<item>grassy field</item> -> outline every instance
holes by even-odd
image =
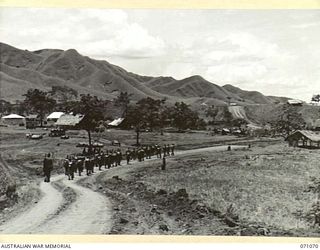
[[[274,141],[266,142],[262,141],[257,143],[252,143],[251,149],[231,151],[209,152],[177,156],[168,158],[166,171],[159,171],[160,159],[156,162],[146,162],[142,169],[129,167],[128,174],[120,175],[118,169],[113,169],[109,175],[118,175],[130,184],[127,188],[131,189],[138,183],[144,183],[146,190],[155,190],[155,198],[157,190],[163,189],[169,192],[176,192],[180,189],[186,189],[191,201],[198,200],[202,202],[207,206],[223,214],[232,206],[232,214],[239,216],[240,223],[245,224],[256,223],[281,230],[288,230],[298,236],[319,235],[319,229],[314,227],[308,214],[318,195],[307,190],[312,182],[312,178],[320,179],[319,162],[319,151],[295,148],[290,148],[284,143]],[[59,161],[68,154],[81,152],[80,148],[74,146],[79,142],[87,142],[87,135],[85,131],[68,131],[69,140],[47,137],[48,131],[42,129],[32,130],[13,128],[1,128],[0,139],[1,156],[15,171],[15,178],[19,178],[18,186],[30,185],[30,180],[38,180],[37,176],[42,178],[42,161],[45,153],[54,152],[55,161],[55,172],[64,172]],[[219,144],[236,143],[246,139],[233,136],[209,135],[206,131],[196,133],[165,133],[161,135],[157,133],[141,133],[141,143],[146,144],[156,143],[161,144],[175,143],[180,150],[204,147]],[[111,141],[115,139],[121,141],[123,150],[135,144],[135,135],[134,131],[116,130],[109,130],[101,134],[94,134],[93,139],[105,143],[105,149],[112,149]],[[24,135],[29,132],[38,133],[45,133],[44,138],[36,141],[27,139]],[[200,234],[213,234],[217,231],[206,231],[202,229],[192,229]],[[124,193],[131,192],[122,186]],[[120,168],[122,172],[126,173],[125,168]],[[150,205],[145,202],[144,209]],[[216,226],[212,226],[212,230],[216,230]],[[120,188],[115,185],[115,191]],[[203,225],[209,222],[203,220]],[[137,200],[142,197],[139,193]],[[141,215],[141,222],[145,217]],[[223,234],[228,231],[224,228]],[[175,227],[179,230],[181,225]],[[191,223],[197,223],[196,219]]]
[[[82,149],[75,146],[80,142],[87,142],[87,133],[82,130],[75,130],[67,131],[66,135],[70,135],[70,139],[64,140],[59,137],[48,137],[50,129],[39,128],[35,129],[26,129],[22,127],[0,127],[0,138],[1,142],[0,146],[2,158],[11,166],[17,168],[22,175],[37,176],[42,176],[42,164],[43,158],[46,153],[53,153],[55,161],[54,168],[54,172],[62,173],[64,171],[62,167],[62,161],[68,154],[81,153]],[[237,141],[240,139],[235,136],[208,136],[207,132],[189,133],[164,133],[164,135],[154,132],[141,133],[141,144],[160,144],[160,145],[172,143],[176,144],[177,149],[184,149],[202,147],[208,146],[223,142],[232,141]],[[120,140],[123,152],[135,143],[135,131],[111,129],[101,133],[93,133],[92,137],[94,141],[102,142],[105,146],[103,150],[119,148],[110,144],[112,140]],[[31,140],[26,138],[26,133],[43,134],[45,138],[38,140]]]
[[[65,133],[71,137],[67,140],[60,139],[59,137],[48,137],[49,131],[40,128],[29,130],[22,128],[2,127],[0,131],[0,136],[1,142],[0,147],[2,150],[2,155],[7,159],[16,160],[37,161],[37,159],[42,160],[45,153],[52,152],[55,154],[56,158],[60,158],[64,157],[68,154],[79,153],[83,150],[76,147],[77,143],[82,142],[87,142],[87,133],[82,130],[74,130],[68,131]],[[207,145],[212,145],[223,142],[237,141],[242,139],[235,136],[224,136],[220,135],[210,136],[207,132],[187,133],[165,133],[162,135],[156,132],[141,133],[140,144],[161,144],[159,145],[175,143],[178,149],[184,149],[196,147],[204,147]],[[133,131],[112,129],[101,133],[93,133],[92,137],[93,141],[97,141],[101,142],[105,145],[104,149],[108,149],[119,148],[111,146],[111,140],[117,140],[121,142],[121,147],[125,150],[135,144],[136,133]],[[33,140],[27,139],[25,133],[44,134],[44,138],[40,140]]]
[[[302,149],[296,149],[290,148],[283,144],[254,148],[250,150],[238,150],[240,151],[205,153],[175,158],[169,161],[167,171],[154,174],[145,174],[144,182],[156,189],[163,189],[175,191],[184,187],[192,198],[202,200],[209,206],[225,213],[231,204],[235,213],[243,223],[261,223],[281,229],[288,230],[297,230],[307,234],[314,230],[311,222],[305,218],[316,198],[316,194],[306,191],[313,177],[319,178],[319,152]]]

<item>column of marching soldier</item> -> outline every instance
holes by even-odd
[[[146,159],[151,159],[152,156],[155,156],[160,159],[167,156],[174,155],[175,145],[173,144],[169,145],[169,144],[161,146],[156,144],[154,145],[141,147],[132,149],[128,148],[123,155],[120,148],[116,150],[108,150],[105,152],[101,151],[97,153],[93,154],[89,154],[84,152],[80,155],[68,155],[63,161],[63,166],[65,170],[65,174],[67,175],[69,180],[73,180],[76,172],[80,177],[84,169],[87,176],[91,175],[94,171],[95,166],[100,170],[104,167],[105,169],[109,169],[113,167],[121,166],[121,162],[126,159],[126,164],[129,165],[130,161],[137,160],[140,162]]]

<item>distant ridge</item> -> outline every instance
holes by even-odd
[[[149,97],[157,99],[166,99],[168,103],[173,103],[177,101],[183,101],[198,109],[202,104],[211,105],[227,105],[228,102],[236,102],[241,105],[260,104],[269,104],[279,102],[283,102],[287,99],[280,97],[269,97],[254,91],[245,91],[231,85],[226,85],[222,87],[208,81],[198,75],[192,76],[181,80],[177,80],[170,76],[162,77],[143,76],[129,72],[122,68],[102,60],[96,60],[80,54],[74,49],[65,50],[53,49],[43,49],[35,51],[22,50],[0,42],[0,67],[1,87],[0,98],[12,102],[23,99],[22,95],[26,93],[29,88],[36,88],[48,91],[53,86],[67,86],[75,90],[80,94],[85,94],[89,93],[96,96],[110,100],[116,97],[121,91],[131,93],[133,100],[138,100],[145,97]]]
[[[292,98],[284,97],[270,96],[266,96],[261,93],[257,91],[251,91],[243,90],[239,88],[229,84],[225,85],[222,87],[230,92],[235,94],[244,99],[248,101],[251,101],[256,104],[272,104],[283,103]]]

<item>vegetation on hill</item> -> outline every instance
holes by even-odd
[[[87,94],[94,95],[100,98],[111,100],[115,98],[122,92],[126,92],[132,94],[132,100],[137,101],[143,98],[150,97],[154,99],[166,99],[168,103],[174,105],[175,102],[184,102],[192,106],[190,108],[197,109],[203,103],[210,105],[226,105],[230,102],[235,102],[245,105],[267,102],[262,100],[272,100],[272,98],[263,96],[261,93],[255,92],[256,98],[249,95],[242,96],[240,89],[236,91],[231,91],[225,87],[221,87],[204,79],[200,76],[192,76],[181,80],[177,80],[171,77],[161,77],[141,76],[127,71],[106,61],[96,60],[80,55],[76,50],[72,49],[67,50],[45,49],[32,52],[18,49],[4,43],[0,43],[1,81],[1,98],[5,100],[13,102],[17,100],[22,100],[21,96],[31,88],[48,91],[52,88],[68,88],[80,94]],[[277,102],[281,102],[280,98]]]
[[[113,118],[121,116],[122,112],[126,113],[130,103],[136,103],[142,99],[165,100],[166,106],[171,107],[166,113],[173,113],[177,103],[184,103],[192,112],[197,112],[198,121],[191,126],[190,124],[186,127],[203,127],[203,121],[198,123],[201,119],[212,124],[222,122],[230,123],[235,117],[231,117],[226,107],[232,103],[243,106],[248,120],[260,124],[266,124],[280,119],[275,115],[282,112],[281,108],[288,98],[267,96],[255,91],[245,91],[231,85],[219,86],[204,79],[200,76],[195,75],[181,80],[177,80],[171,77],[161,77],[141,76],[127,71],[106,61],[97,60],[81,55],[74,49],[65,50],[45,49],[32,52],[18,49],[0,42],[0,48],[1,106],[1,113],[12,112],[21,114],[28,112],[27,107],[20,104],[24,99],[23,95],[31,89],[38,89],[57,101],[58,105],[54,107],[61,111],[67,109],[83,95],[95,96],[100,99],[109,101],[109,106],[105,110],[105,116]],[[319,119],[317,112],[313,112],[316,107],[304,105],[299,112],[307,124],[312,124],[315,119]],[[206,114],[208,107],[215,106],[215,116]],[[165,119],[175,120],[166,116]],[[317,94],[313,100],[317,101]],[[118,99],[118,103],[113,102]]]

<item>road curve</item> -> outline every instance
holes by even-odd
[[[56,176],[51,179],[51,183],[42,182],[40,185],[40,189],[43,195],[39,202],[18,216],[0,226],[0,233],[3,234],[88,234],[100,234],[107,233],[111,228],[111,205],[107,198],[91,189],[80,186],[73,181],[68,181],[65,176]],[[76,194],[76,200],[73,202],[65,209],[60,212],[58,212],[63,204],[63,197],[62,192],[53,187],[53,183],[61,181],[63,185],[72,189]]]
[[[97,192],[95,192],[90,189],[77,185],[75,182],[64,179],[62,183],[76,192],[77,199],[68,208],[61,216],[54,217],[54,218],[41,226],[35,233],[42,234],[40,233],[61,234],[100,234],[109,232],[111,229],[111,213],[110,202],[104,196]]]

